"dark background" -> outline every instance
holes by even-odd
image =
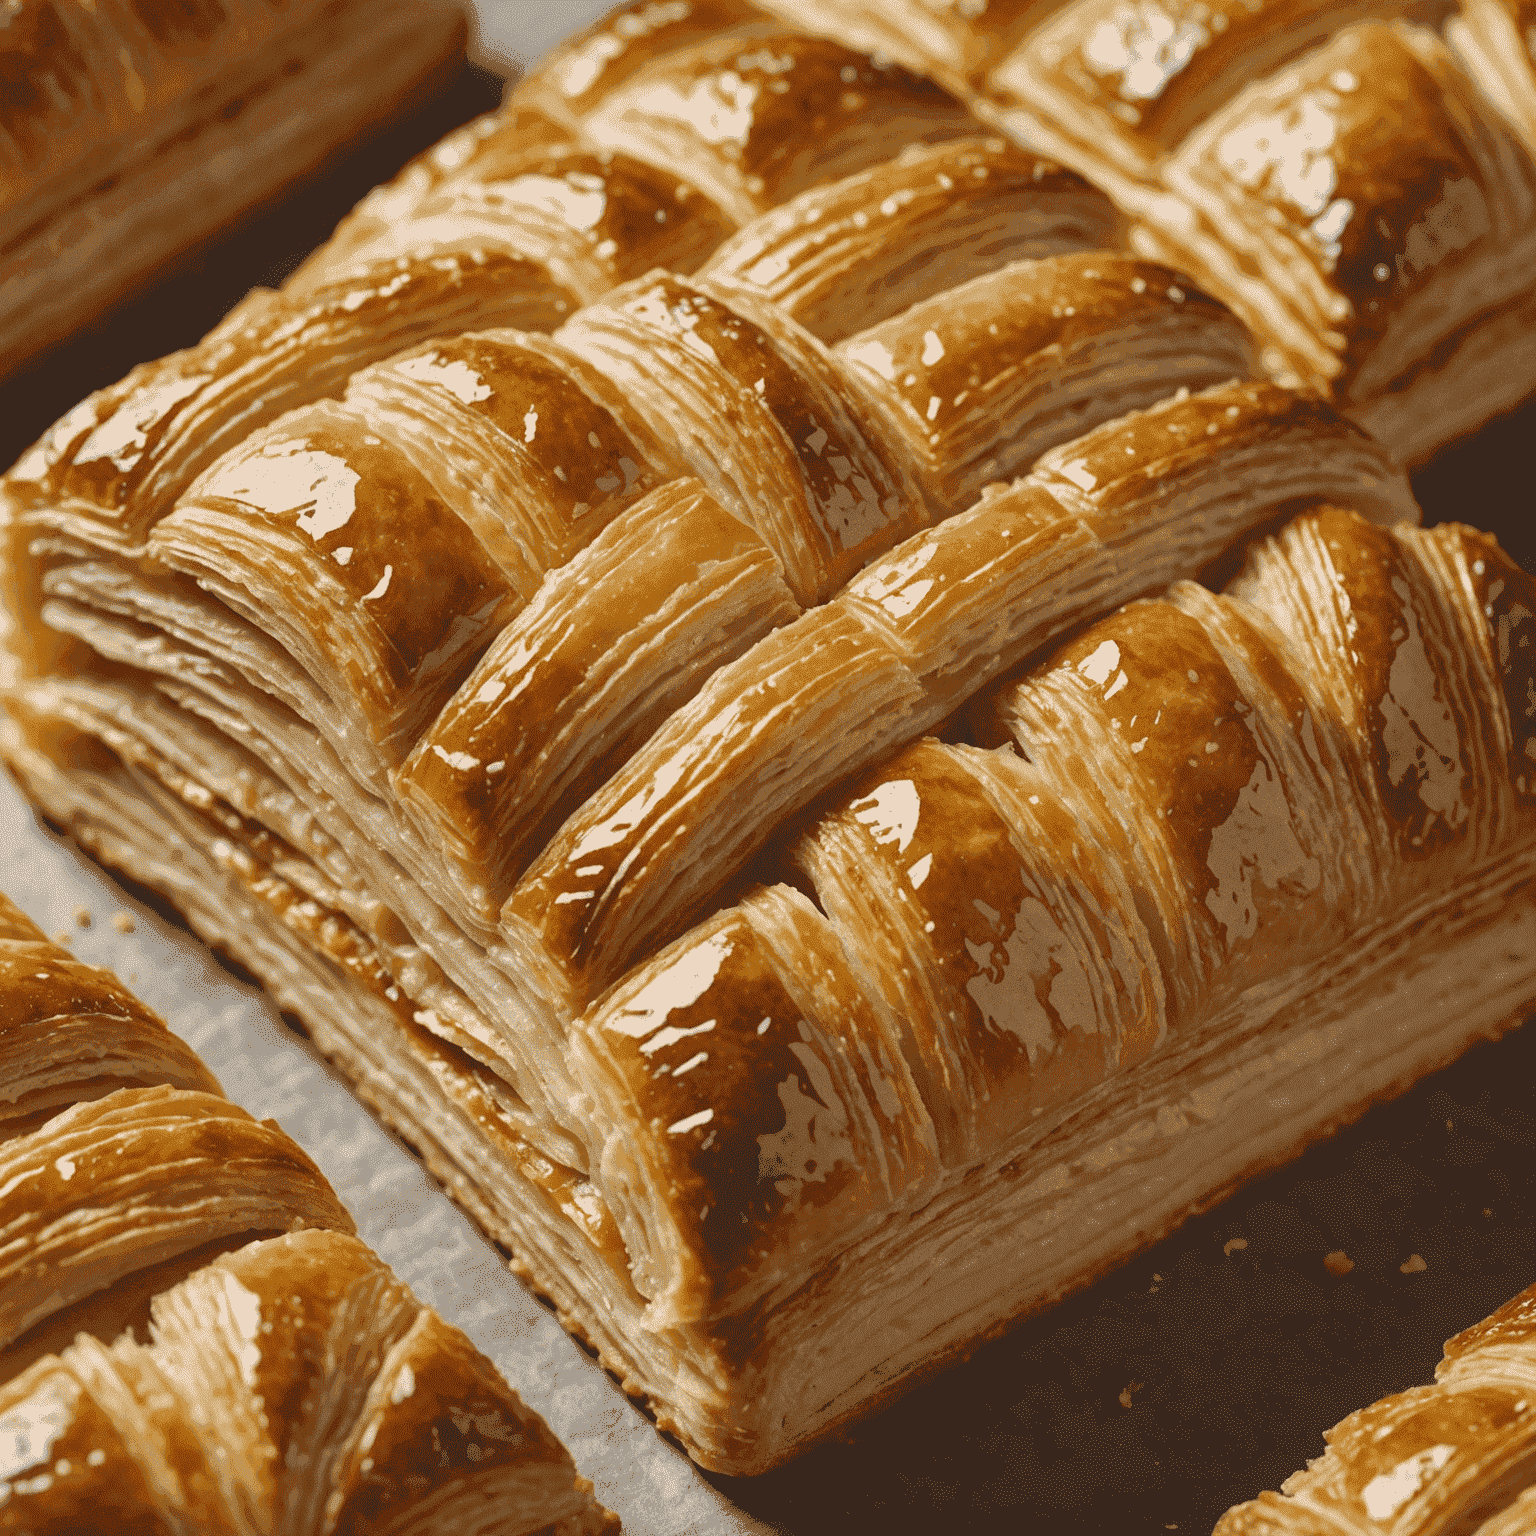
[[[1175,1234],[1097,1285],[1018,1329],[879,1415],[782,1470],[751,1481],[710,1477],[743,1511],[799,1536],[864,1531],[1009,1530],[1033,1524],[1050,1533],[1208,1531],[1227,1507],[1281,1481],[1323,1450],[1322,1430],[1378,1396],[1429,1380],[1448,1335],[1477,1321],[1536,1278],[1536,1027],[1485,1045]],[[343,211],[420,149],[499,100],[501,81],[470,68],[447,95],[328,167],[317,181],[190,257],[175,273],[93,330],[61,347],[0,389],[0,464],[8,464],[78,399],[142,361],[195,342],[254,284],[275,285],[326,237]],[[1527,570],[1536,570],[1536,493],[1527,459],[1536,440],[1536,401],[1443,453],[1413,478],[1428,521],[1459,520],[1492,530]],[[1322,1260],[1342,1248],[1356,1267],[1340,1278]],[[1428,1267],[1405,1276],[1399,1266],[1415,1253]]]

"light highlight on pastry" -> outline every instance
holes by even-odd
[[[1287,1479],[1280,1493],[1268,1492],[1230,1510],[1216,1527],[1216,1536],[1286,1536],[1326,1529],[1367,1532],[1388,1529],[1476,1531],[1477,1536],[1518,1536],[1536,1517],[1536,1399],[1531,1390],[1536,1374],[1536,1289],[1531,1287],[1479,1323],[1448,1340],[1433,1383],[1387,1397],[1351,1415],[1326,1433],[1327,1452]]]

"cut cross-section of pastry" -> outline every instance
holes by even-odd
[[[1536,1286],[1522,1292],[1490,1316],[1448,1340],[1433,1383],[1383,1398],[1325,1431],[1326,1452],[1286,1480],[1279,1493],[1268,1491],[1230,1510],[1217,1525],[1216,1536],[1307,1536],[1320,1531],[1400,1529],[1430,1532],[1468,1531],[1480,1536],[1516,1536],[1532,1528],[1536,1508]]]
[[[6,1521],[40,1536],[106,1529],[184,1536],[339,1536],[340,1532],[412,1530],[426,1536],[516,1536],[552,1530],[583,1536],[618,1530],[557,1441],[462,1334],[420,1303],[351,1232],[351,1220],[314,1164],[272,1121],[259,1123],[224,1099],[193,1053],[182,1045],[163,1086],[105,1089],[99,1075],[54,1076],[53,1099],[74,1105],[6,1142],[0,1162],[0,1415],[14,1432],[4,1475]],[[75,1058],[95,1040],[108,1062],[131,1024],[131,1038],[173,1037],[109,972],[75,962],[0,894],[0,955],[31,967],[30,987],[7,974],[0,982],[4,1036],[46,1048],[49,1028],[70,1041]],[[0,1094],[16,1102],[36,1070],[9,1048],[0,1061]],[[142,1051],[132,1065],[142,1079],[152,1073],[153,1057]],[[196,1088],[170,1086],[192,1066]]]

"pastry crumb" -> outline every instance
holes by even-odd
[[[1330,1251],[1324,1258],[1324,1263],[1329,1272],[1337,1276],[1347,1275],[1356,1266],[1343,1249]]]
[[[1229,1257],[1235,1252],[1245,1250],[1248,1246],[1248,1241],[1240,1236],[1228,1240],[1224,1245],[1223,1250],[1224,1255]]]
[[[124,934],[130,934],[136,931],[136,923],[133,915],[125,911],[119,911],[114,913],[111,919],[111,925],[118,932]]]
[[[1137,1391],[1141,1390],[1144,1384],[1133,1380],[1120,1392],[1118,1400],[1123,1407],[1130,1409],[1133,1405],[1133,1394]]]
[[[84,906],[80,906],[75,909],[74,918],[77,925],[84,930],[92,927],[93,919],[90,910]]]
[[[60,929],[52,935],[52,939],[55,944],[61,946],[66,946],[70,944],[72,940],[72,935],[68,930]]]
[[[1404,1263],[1399,1266],[1400,1274],[1410,1274],[1422,1272],[1428,1268],[1427,1263],[1420,1254],[1412,1253]]]

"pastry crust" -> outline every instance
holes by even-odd
[[[15,1432],[2,1483],[7,1520],[39,1533],[106,1528],[161,1533],[412,1531],[511,1536],[552,1529],[575,1536],[618,1530],[558,1443],[462,1334],[424,1307],[352,1233],[351,1220],[314,1164],[271,1121],[259,1123],[225,1100],[196,1057],[183,1045],[179,1055],[141,1050],[132,1065],[144,1077],[158,1058],[193,1067],[197,1085],[103,1089],[100,1076],[55,1077],[55,1097],[79,1100],[32,1131],[12,1132],[0,1158],[0,1413]],[[125,1019],[140,1040],[170,1033],[107,972],[75,963],[0,894],[0,949],[30,972],[0,980],[6,1013],[0,1079],[13,1100],[34,1070],[15,1047],[46,1044],[46,1028],[74,1043],[60,1059],[78,1059],[82,1040],[120,1055]]]
[[[162,890],[266,981],[664,1426],[712,1468],[761,1471],[1113,1263],[1227,1190],[1511,1020],[1536,992],[1529,965],[1492,966],[1492,953],[1534,954],[1536,850],[1526,787],[1531,581],[1465,529],[1423,534],[1400,464],[1318,392],[1255,378],[1248,335],[1213,293],[1138,255],[1093,246],[1119,219],[1083,180],[990,140],[977,116],[915,72],[730,6],[623,13],[569,45],[490,122],[463,131],[366,202],[280,295],[258,295],[210,341],[86,402],[7,476],[9,761],[35,797],[97,854]],[[1463,130],[1474,192],[1519,201],[1494,172],[1512,139],[1454,91],[1424,111]],[[1455,86],[1444,46],[1393,22],[1322,45],[1378,47]],[[1255,536],[1274,533],[1227,598],[1195,587]],[[484,330],[437,340],[481,291]],[[816,140],[771,140],[792,107]]]
[[[282,883],[265,859],[209,863],[194,809],[138,770],[59,774],[33,759],[33,780],[101,853],[169,886],[205,932],[244,948],[385,1113],[425,1148],[458,1197],[519,1250],[537,1282],[702,1459],[743,1471],[782,1458],[1014,1317],[1078,1284],[1306,1140],[1520,1015],[1536,980],[1507,957],[1535,952],[1534,591],[1486,537],[1460,529],[1383,532],[1340,512],[1306,517],[1264,548],[1227,599],[1181,585],[1169,602],[1136,604],[974,708],[976,746],[921,743],[875,769],[795,845],[796,876],[827,914],[785,885],[763,888],[631,970],[536,1067],[545,1097],[530,1101],[451,1046],[450,996],[426,1014],[373,958],[389,952]],[[181,847],[182,876],[119,839],[130,815]],[[935,1288],[937,1257],[959,1240],[971,1257]],[[1163,716],[1148,739],[1131,731],[1150,696]],[[1356,666],[1338,669],[1339,633],[1353,622]],[[506,1037],[464,1035],[477,1053]]]
[[[982,8],[966,22],[854,3],[813,7],[775,1],[772,8],[817,29],[874,36],[910,66],[930,69],[1012,137],[1086,173],[1136,219],[1135,249],[1186,271],[1245,318],[1265,345],[1265,365],[1277,378],[1306,380],[1413,463],[1524,399],[1536,384],[1530,355],[1531,243],[1536,225],[1536,75],[1518,6],[1346,0],[1327,6],[1271,0],[1223,8],[1170,0],[1087,0],[1031,11],[1021,29],[1014,8]]]
[[[84,7],[59,0],[17,0],[0,35],[0,212],[6,232],[0,251],[0,373],[7,374],[139,287],[178,257],[309,174],[342,145],[442,87],[462,59],[465,32],[462,11],[448,0],[336,0],[115,3]]]
[[[1479,1323],[1448,1340],[1433,1384],[1390,1396],[1356,1412],[1325,1433],[1328,1451],[1286,1481],[1280,1493],[1267,1492],[1228,1511],[1216,1528],[1216,1536],[1400,1529],[1476,1531],[1477,1536],[1510,1536],[1529,1527],[1536,1504],[1536,1409],[1530,1392],[1536,1383],[1536,1287],[1531,1287]]]

